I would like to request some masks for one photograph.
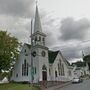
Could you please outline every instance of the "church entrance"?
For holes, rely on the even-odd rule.
[[[47,81],[47,69],[45,65],[43,65],[42,70],[42,81]]]

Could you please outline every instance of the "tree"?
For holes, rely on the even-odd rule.
[[[20,42],[19,44],[18,39],[12,36],[8,33],[6,32],[8,31],[0,31],[0,72],[3,70],[9,70],[14,63],[18,56],[19,51],[18,47],[20,46]]]
[[[76,65],[78,67],[85,67],[86,65],[87,64],[83,61],[78,61],[74,63],[72,63],[72,65]]]
[[[90,55],[87,55],[83,57],[83,60],[88,63],[90,63]]]

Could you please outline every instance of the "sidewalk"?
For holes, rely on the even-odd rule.
[[[41,87],[41,90],[56,90],[60,88],[71,84],[72,82],[71,81],[63,84],[62,84],[50,87],[46,88],[45,87]]]

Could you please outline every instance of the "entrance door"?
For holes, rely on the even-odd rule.
[[[42,71],[42,74],[43,78],[42,76],[43,81],[46,81],[47,79],[47,71]]]
[[[43,65],[42,70],[42,80],[45,81],[47,80],[47,69],[45,65]]]

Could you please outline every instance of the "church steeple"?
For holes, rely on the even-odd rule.
[[[34,33],[38,32],[42,32],[42,30],[40,18],[37,5],[36,3],[36,9],[35,16],[34,29]]]
[[[42,31],[41,23],[39,15],[37,3],[36,5],[36,9],[35,16],[34,27],[34,31],[32,35],[33,41],[33,46],[41,45],[39,46],[45,46],[45,41],[46,33],[45,35]]]

